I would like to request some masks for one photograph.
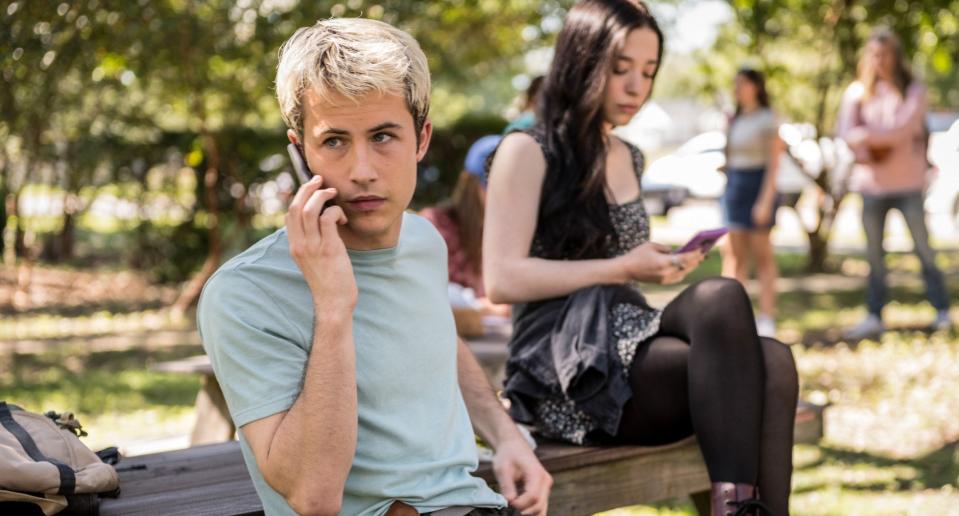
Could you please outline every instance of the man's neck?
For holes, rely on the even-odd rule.
[[[402,215],[400,219],[393,227],[382,233],[373,235],[367,234],[359,235],[346,226],[338,226],[338,232],[346,248],[353,251],[369,251],[393,248],[397,246],[402,225]]]

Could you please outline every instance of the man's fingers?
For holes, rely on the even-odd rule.
[[[321,237],[325,238],[331,236],[338,236],[336,226],[339,225],[345,224],[347,221],[345,214],[340,206],[333,205],[328,207],[320,216],[320,225]]]
[[[329,200],[333,199],[337,192],[335,188],[326,188],[328,189],[317,190],[311,195],[304,206],[302,213],[302,217],[305,229],[309,229],[311,223],[318,223],[322,211],[324,206]]]
[[[323,185],[323,178],[319,175],[315,175],[309,182],[305,183],[298,189],[291,202],[290,207],[290,211],[302,208],[313,193]]]
[[[527,515],[538,516],[546,516],[548,512],[547,510],[548,506],[548,501],[545,496],[541,501],[523,512],[523,514]]]
[[[531,474],[525,471],[522,479],[523,485],[523,493],[517,497],[513,504],[518,509],[525,512],[538,502],[541,495],[541,484],[543,479]]]
[[[317,175],[299,188],[290,204],[285,219],[288,235],[291,242],[298,242],[303,240],[304,236],[304,230],[302,218],[302,211],[307,201],[310,197],[322,184],[322,177]]]
[[[515,483],[513,467],[508,464],[506,464],[499,467],[494,467],[494,474],[501,490],[501,493],[511,505],[513,504],[517,494]]]

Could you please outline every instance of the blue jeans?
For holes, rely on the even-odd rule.
[[[878,195],[863,194],[863,225],[867,242],[867,257],[870,267],[867,295],[867,305],[870,313],[879,316],[887,300],[885,253],[883,239],[886,217],[891,208],[901,211],[914,242],[914,251],[919,258],[929,300],[937,310],[947,310],[949,305],[948,295],[941,271],[935,266],[935,252],[929,244],[923,204],[924,199],[921,191]]]

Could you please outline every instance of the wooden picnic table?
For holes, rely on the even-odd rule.
[[[671,445],[656,447],[619,446],[615,447],[581,447],[545,442],[538,447],[537,454],[544,466],[555,478],[550,500],[550,515],[578,516],[633,504],[663,500],[692,494],[694,502],[703,514],[708,514],[708,496],[709,480],[695,439],[691,438]],[[101,500],[101,516],[158,515],[235,515],[262,514],[262,506],[247,472],[237,440],[168,452],[126,458],[117,465],[121,481],[120,498]],[[496,488],[490,463],[482,462],[476,473]]]
[[[203,383],[197,398],[197,420],[192,437],[193,448],[124,459],[119,465],[122,494],[119,499],[102,501],[102,515],[164,514],[179,515],[261,514],[262,508],[244,464],[226,404],[208,358],[204,355],[156,365],[154,370],[202,375]],[[555,479],[550,501],[550,515],[568,516],[589,514],[619,507],[689,496],[701,514],[709,514],[709,480],[695,437],[671,445],[655,447],[620,446],[606,447],[581,447],[552,442],[541,442],[535,453]],[[508,328],[493,328],[482,337],[465,339],[496,387],[502,385],[509,333]],[[796,414],[796,442],[814,442],[823,435],[822,408],[801,401]],[[482,461],[476,473],[496,487],[490,464]]]

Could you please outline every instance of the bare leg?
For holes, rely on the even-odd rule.
[[[741,230],[733,230],[728,233],[726,250],[729,251],[723,255],[723,276],[736,279],[744,285],[748,278],[748,263],[750,247],[748,232]]]
[[[760,285],[759,300],[759,306],[760,312],[771,317],[775,315],[776,307],[776,282],[778,278],[778,269],[773,248],[770,237],[770,232],[767,228],[748,232],[749,246],[756,264],[756,274]]]

